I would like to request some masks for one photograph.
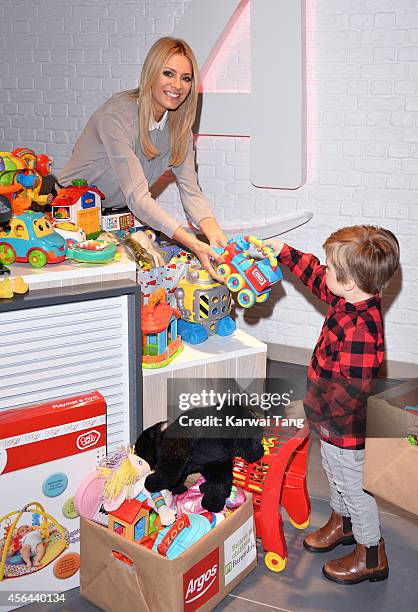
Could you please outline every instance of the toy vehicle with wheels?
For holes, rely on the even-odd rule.
[[[178,330],[183,340],[192,344],[197,344],[203,342],[212,334],[223,336],[229,335],[235,331],[237,325],[229,315],[231,308],[231,297],[227,288],[212,279],[207,271],[197,268],[190,268],[180,281],[174,293],[177,301],[177,306],[182,318],[178,323]]]
[[[8,230],[0,230],[0,262],[7,265],[15,262],[29,262],[33,267],[40,268],[47,264],[59,263],[65,259],[67,248],[65,239],[54,231],[52,226],[48,219],[40,212],[27,211],[22,214],[10,219],[10,226]]]
[[[223,263],[217,266],[217,271],[220,276],[226,279],[226,285],[230,291],[237,293],[237,303],[247,309],[256,303],[264,303],[268,298],[271,291],[271,286],[283,278],[272,249],[254,236],[238,236],[229,240],[225,249],[215,248],[214,250],[223,256]],[[250,257],[249,250],[252,245],[264,256],[260,261]]]
[[[263,437],[264,457],[250,465],[240,457],[234,458],[233,475],[234,484],[252,493],[257,537],[261,538],[261,542],[265,552],[264,562],[268,569],[274,572],[281,572],[286,568],[288,551],[283,526],[281,508],[285,508],[292,526],[301,530],[307,528],[310,522],[311,509],[306,480],[309,434],[308,426],[298,429],[280,424],[265,428]]]

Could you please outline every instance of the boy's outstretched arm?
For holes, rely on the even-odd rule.
[[[330,303],[336,296],[330,292],[326,284],[326,267],[320,264],[318,259],[314,255],[302,252],[289,246],[281,240],[266,240],[265,243],[271,246],[275,251],[278,261],[284,265],[310,289],[312,293],[325,302]]]

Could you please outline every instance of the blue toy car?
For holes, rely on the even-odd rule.
[[[44,266],[48,263],[59,263],[65,259],[67,248],[65,239],[53,230],[52,225],[45,215],[39,212],[27,211],[22,214],[11,218],[10,223],[10,228],[6,230],[0,230],[0,262],[4,264],[11,264],[15,262],[28,262],[34,267],[39,268]]]
[[[264,303],[268,298],[271,291],[271,286],[283,278],[272,249],[261,240],[253,236],[238,236],[229,240],[225,249],[215,248],[216,252],[222,255],[223,261],[217,268],[218,275],[226,280],[226,285],[230,291],[237,293],[237,303],[246,309],[256,303]],[[249,250],[252,246],[262,253],[263,259],[256,260],[250,256]]]

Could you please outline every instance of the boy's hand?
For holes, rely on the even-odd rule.
[[[276,255],[279,255],[285,243],[283,241],[276,239],[267,239],[263,241],[265,245],[271,246],[274,251]]]
[[[306,419],[306,413],[305,415],[304,405],[302,400],[295,400],[285,407],[283,411],[285,418],[292,419]]]

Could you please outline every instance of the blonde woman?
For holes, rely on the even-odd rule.
[[[199,226],[212,246],[225,246],[227,240],[212,213],[210,207],[197,182],[191,129],[195,119],[199,84],[199,74],[195,56],[187,43],[179,39],[165,37],[156,41],[147,54],[137,89],[114,95],[94,112],[77,141],[71,157],[59,177],[59,183],[66,185],[76,178],[82,178],[99,187],[106,195],[105,206],[113,208],[128,207],[136,217],[144,223],[181,243],[196,254],[203,266],[213,277],[218,278],[210,262],[210,256],[219,261],[218,257],[211,247],[183,229],[180,222],[163,210],[151,196],[149,186],[156,182],[169,167],[174,174],[184,210],[193,223]]]

